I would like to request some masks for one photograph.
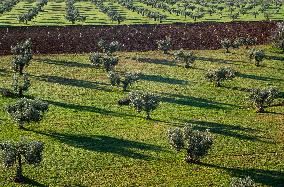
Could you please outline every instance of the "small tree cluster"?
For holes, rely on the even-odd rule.
[[[96,68],[104,68],[107,72],[112,71],[114,71],[115,66],[117,65],[119,61],[117,57],[110,56],[106,54],[96,53],[92,53],[89,58],[91,62],[92,65]]]
[[[226,38],[222,40],[221,39],[220,45],[221,43],[222,48],[226,49],[226,53],[227,53],[231,52],[228,50],[231,48],[239,48],[241,46],[246,46],[247,50],[249,45],[255,45],[257,41],[257,38],[241,37],[240,37],[233,40],[229,40],[231,39]]]
[[[32,46],[31,39],[29,39],[21,43],[19,43],[15,46],[11,48],[12,53],[16,56],[13,57],[12,64],[12,68],[14,72],[13,81],[13,86],[15,94],[19,96],[20,97],[22,97],[24,92],[28,90],[30,86],[30,82],[27,74],[24,74],[24,71],[25,67],[29,66],[29,64],[32,58]]]
[[[6,142],[0,143],[0,157],[2,162],[4,166],[8,168],[14,166],[15,164],[16,168],[16,176],[14,177],[14,181],[17,182],[24,182],[25,180],[24,176],[23,175],[23,164],[25,163],[30,165],[31,164],[35,165],[40,163],[42,160],[42,155],[44,148],[44,146],[42,142],[36,141],[21,140],[21,141],[16,143],[12,142]]]
[[[151,119],[150,114],[152,111],[156,110],[159,105],[160,101],[159,97],[151,93],[135,91],[132,91],[127,98],[119,100],[118,103],[120,106],[125,105],[129,105],[135,108],[136,111],[140,113],[140,112],[145,111],[147,115],[146,119],[148,120]]]
[[[14,121],[18,123],[19,129],[24,129],[24,125],[27,123],[33,122],[37,122],[41,121],[44,113],[45,112],[48,110],[48,103],[38,100],[34,100],[23,98],[19,100],[14,104],[8,105],[6,108],[7,113],[9,114]]]
[[[108,6],[104,5],[104,1],[98,0],[93,0],[92,2],[96,4],[96,5],[100,10],[102,12],[108,15],[112,21],[117,21],[118,25],[119,24],[125,20],[125,17],[119,12],[115,9],[110,6]]]
[[[271,88],[259,89],[254,89],[252,90],[250,95],[249,98],[252,103],[255,107],[256,108],[256,112],[260,112],[258,113],[264,112],[264,108],[270,106],[274,100],[277,96],[279,92],[277,89],[270,87]]]
[[[169,129],[168,132],[168,137],[170,145],[177,151],[182,151],[180,150],[185,149],[187,151],[187,155],[185,159],[186,162],[191,163],[196,163],[200,161],[200,159],[206,155],[213,144],[213,140],[212,135],[208,132],[210,131],[204,131],[193,130],[192,125],[188,124],[187,123],[183,129],[177,128]]]
[[[36,6],[29,9],[28,12],[20,15],[19,16],[18,18],[19,22],[25,22],[27,24],[28,21],[30,21],[35,18],[38,14],[38,13],[42,11],[43,6],[45,6],[48,2],[48,0],[39,0],[36,5]]]
[[[283,22],[281,23],[277,23],[277,27],[273,33],[272,36],[272,42],[274,46],[282,50],[284,50],[284,24]]]
[[[248,176],[249,177],[243,178],[233,178],[230,184],[230,187],[256,187],[256,185],[254,181]]]
[[[230,80],[236,77],[236,73],[233,69],[229,68],[220,67],[222,68],[214,69],[213,69],[209,71],[205,74],[205,78],[210,81],[214,83],[216,87],[220,87],[221,86],[221,82],[225,80]]]
[[[265,54],[263,50],[258,50],[254,48],[250,50],[249,51],[249,59],[252,61],[254,61],[256,66],[258,67],[262,64],[261,63],[265,58]]]
[[[165,40],[161,40],[157,41],[158,49],[159,50],[163,51],[164,54],[168,54],[168,52],[171,48],[172,46],[171,39],[170,37],[166,37],[166,38]]]
[[[4,14],[3,13],[11,11],[13,7],[17,4],[19,0],[10,0],[8,1],[4,1],[2,5],[0,7],[0,14]]]
[[[102,53],[106,53],[111,55],[119,50],[121,46],[118,41],[113,41],[109,43],[108,43],[104,40],[100,40],[98,43],[98,47],[104,52]]]
[[[66,20],[70,21],[71,22],[73,23],[71,24],[75,24],[76,21],[85,21],[86,19],[86,17],[81,15],[78,9],[74,5],[75,1],[73,0],[66,0],[66,17],[65,15]]]
[[[186,52],[182,50],[180,50],[173,55],[175,55],[175,59],[185,64],[185,68],[190,68],[194,62],[195,62],[196,58],[192,52]]]
[[[139,80],[141,74],[140,73],[132,72],[126,72],[125,74],[121,75],[114,71],[110,71],[109,74],[109,78],[112,86],[118,86],[122,83],[123,91],[127,91],[128,87],[132,84],[138,80]]]

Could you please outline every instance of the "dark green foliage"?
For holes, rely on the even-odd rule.
[[[20,22],[25,22],[27,24],[28,21],[30,21],[35,18],[38,14],[38,13],[42,11],[43,6],[47,4],[48,0],[38,0],[36,6],[29,9],[27,13],[24,13],[18,16],[19,23]]]
[[[14,181],[17,182],[24,182],[24,177],[22,173],[22,168],[23,160],[21,159],[24,159],[24,163],[29,164],[39,164],[42,160],[42,155],[44,147],[43,143],[38,141],[34,141],[22,140],[21,141],[16,143],[10,142],[5,142],[0,144],[0,148],[1,158],[3,165],[8,168],[13,166],[16,165],[17,169],[16,176],[14,177]]]
[[[233,69],[229,68],[228,68],[220,67],[222,68],[214,69],[213,69],[209,71],[205,74],[205,78],[210,81],[214,83],[216,87],[220,87],[223,80],[230,80],[234,78],[235,78],[236,73]]]
[[[18,82],[20,81],[18,75],[16,74],[14,74],[13,79],[13,89],[15,94],[21,97],[21,95],[22,97],[24,92],[28,91],[29,88],[31,84],[30,85],[30,81],[28,75],[26,74],[23,75],[23,79],[22,82]]]
[[[110,43],[108,43],[104,40],[100,40],[98,43],[99,48],[105,53],[110,54],[112,54],[118,51],[119,50],[121,45],[120,45],[118,41],[113,41]]]
[[[256,187],[256,185],[252,179],[249,176],[245,178],[233,178],[230,184],[230,187]]]
[[[251,49],[249,52],[249,59],[254,61],[256,66],[259,67],[261,62],[265,59],[265,54],[263,50]]]
[[[24,129],[24,125],[25,123],[34,122],[38,122],[42,120],[43,114],[45,112],[48,110],[48,103],[38,100],[34,100],[23,98],[19,100],[14,104],[8,105],[6,108],[7,113],[11,116],[12,119],[18,123],[20,129]]]
[[[282,50],[284,50],[284,23],[277,23],[277,27],[273,33],[272,36],[272,42],[274,46]]]
[[[230,40],[226,38],[222,40],[221,39],[220,45],[221,43],[222,48],[226,49],[226,53],[229,53],[230,52],[229,49],[232,45],[232,44],[231,40]]]
[[[81,15],[79,11],[74,5],[75,1],[73,0],[66,0],[66,14],[65,18],[73,24],[77,21],[85,21],[86,19],[86,17]]]
[[[96,53],[92,53],[89,58],[91,62],[92,65],[97,68],[104,68],[107,72],[112,71],[113,71],[115,67],[118,63],[119,61],[117,57],[110,56],[105,54]]]
[[[30,61],[31,61],[32,57],[32,44],[31,39],[28,39],[21,43],[19,43],[15,46],[13,47],[11,47],[11,52],[15,55],[13,58],[12,63],[12,67],[14,71],[22,75],[23,73],[24,68],[28,66]]]
[[[5,1],[2,5],[0,4],[1,5],[0,8],[0,14],[4,14],[3,13],[11,11],[14,6],[20,1],[18,0],[8,0],[10,1]]]
[[[145,111],[147,115],[147,118],[145,119],[151,119],[150,117],[150,113],[156,109],[159,105],[160,101],[158,97],[151,93],[148,93],[135,91],[129,94],[130,104],[132,106],[136,109],[137,112],[140,112]]]
[[[256,112],[264,112],[264,108],[270,106],[270,105],[274,100],[277,96],[279,92],[277,89],[270,87],[271,88],[259,89],[254,89],[252,90],[250,95],[249,98],[252,103],[255,107],[256,108]]]
[[[196,58],[192,52],[186,52],[182,50],[179,50],[179,51],[175,53],[175,59],[185,64],[185,68],[190,68],[194,62],[195,62]]]
[[[163,51],[164,54],[168,54],[168,52],[171,48],[172,46],[171,42],[171,38],[170,37],[166,37],[166,38],[165,40],[161,40],[157,41],[158,49],[159,50]]]
[[[110,81],[112,86],[118,86],[122,83],[123,91],[127,91],[127,88],[132,84],[138,80],[139,80],[140,76],[141,76],[140,73],[128,72],[122,75],[120,75],[116,72],[112,71],[110,71],[108,76],[109,76]]]
[[[185,159],[186,162],[191,163],[195,163],[200,161],[200,159],[206,155],[213,144],[213,139],[211,134],[207,131],[201,132],[203,131],[194,130],[192,129],[192,125],[188,124],[187,123],[183,129],[177,128],[169,129],[168,132],[168,137],[170,145],[176,150],[180,152],[183,148],[187,151],[187,155]]]

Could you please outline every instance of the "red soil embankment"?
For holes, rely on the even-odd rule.
[[[221,23],[203,23],[181,24],[153,25],[130,25],[108,26],[69,26],[65,27],[61,26],[55,27],[43,27],[39,26],[27,27],[12,27],[0,28],[0,55],[5,55],[10,54],[10,47],[15,45],[19,41],[31,38],[33,43],[34,52],[44,54],[77,53],[86,53],[98,50],[97,49],[97,42],[101,39],[108,41],[116,40],[123,44],[122,51],[145,51],[157,49],[156,41],[162,39],[169,35],[172,39],[173,49],[180,49],[180,48],[193,50],[196,49],[216,49],[220,48],[219,42],[222,38],[251,37],[258,37],[258,44],[264,44],[268,42],[272,31],[275,29],[277,22],[273,21],[263,21],[261,22],[243,22]]]

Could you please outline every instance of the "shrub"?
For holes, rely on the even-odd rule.
[[[107,72],[112,71],[113,71],[115,67],[118,63],[119,61],[117,57],[115,57],[98,53],[92,53],[89,58],[91,62],[92,65],[97,68],[104,68]]]
[[[105,53],[110,54],[112,54],[118,51],[119,50],[121,45],[120,44],[118,41],[113,41],[110,43],[108,43],[104,40],[100,40],[98,43],[99,48]]]
[[[148,120],[151,119],[150,114],[153,111],[159,106],[159,103],[160,101],[158,97],[151,93],[147,93],[143,92],[133,91],[135,92],[131,92],[129,96],[130,101],[130,105],[134,107],[135,108],[137,112],[145,111],[147,115],[146,119]]]
[[[75,1],[73,0],[66,0],[66,17],[65,15],[66,20],[70,21],[73,25],[76,21],[85,21],[86,19],[86,17],[81,15],[79,11],[74,5]]]
[[[0,143],[0,147],[1,159],[4,166],[8,168],[13,166],[16,165],[16,176],[14,177],[14,181],[17,182],[24,182],[25,179],[23,175],[23,171],[22,167],[23,163],[30,164],[28,165],[33,164],[33,165],[38,164],[42,161],[42,155],[44,147],[43,143],[38,141],[34,141],[21,140],[21,141],[16,143],[10,142],[8,142]],[[26,162],[23,162],[23,158],[24,160]]]
[[[230,184],[230,187],[256,187],[256,185],[252,179],[249,176],[245,178],[233,178]]]
[[[38,122],[42,120],[43,114],[44,112],[48,110],[48,103],[38,100],[34,100],[23,98],[19,100],[14,104],[8,105],[6,108],[7,113],[9,114],[14,121],[18,123],[19,129],[24,129],[24,127],[25,123],[34,122]]]
[[[15,55],[13,58],[12,63],[12,67],[15,73],[16,72],[20,74],[23,75],[24,68],[28,66],[30,61],[31,61],[32,57],[32,44],[31,39],[28,39],[21,43],[19,43],[15,46],[13,47],[11,47],[11,53]]]
[[[196,58],[192,52],[186,52],[182,50],[179,50],[179,51],[175,53],[175,59],[181,62],[185,63],[185,68],[190,68],[194,62],[195,62]]]
[[[157,41],[158,49],[159,50],[163,51],[164,54],[168,54],[168,52],[171,48],[172,44],[171,43],[171,39],[170,37],[166,37],[166,38],[165,40],[161,40]]]
[[[232,44],[231,40],[230,40],[226,38],[222,40],[221,39],[220,45],[221,43],[222,48],[226,49],[226,53],[229,53],[230,52],[229,49],[232,45]]]
[[[177,128],[169,129],[168,132],[168,136],[169,142],[172,147],[173,148],[178,151],[180,151],[184,148],[187,152],[187,155],[185,159],[186,162],[191,163],[196,163],[200,161],[200,159],[206,155],[213,144],[213,139],[211,134],[207,131],[201,132],[203,131],[194,130],[192,129],[192,125],[188,124],[187,123],[183,129]]]
[[[28,90],[30,86],[30,81],[27,74],[25,74],[23,75],[23,79],[21,83],[17,75],[18,74],[14,74],[13,79],[13,85],[14,93],[20,97],[22,97],[24,92],[28,91]]]
[[[127,91],[127,88],[136,81],[140,78],[140,73],[128,72],[127,72],[122,76],[121,76],[117,73],[113,71],[110,71],[108,77],[109,75],[110,81],[112,86],[120,86],[118,85],[122,84],[123,90],[123,91]]]
[[[249,98],[252,103],[255,107],[256,108],[256,112],[260,112],[258,113],[264,112],[264,108],[270,106],[270,105],[274,100],[277,96],[279,92],[278,91],[277,89],[270,87],[271,88],[259,89],[254,89],[252,90],[250,95]]]
[[[261,62],[265,59],[265,52],[264,54],[263,50],[251,49],[249,52],[249,58],[252,62],[252,60],[254,61],[256,66],[259,67]]]
[[[233,69],[229,68],[227,68],[221,67],[221,68],[210,70],[210,71],[206,73],[205,78],[210,81],[214,83],[216,87],[220,87],[221,86],[221,82],[224,80],[230,80],[234,78],[236,74],[236,73]]]
[[[281,23],[277,23],[277,27],[273,33],[272,36],[272,42],[274,46],[282,50],[284,50],[284,24],[283,22]]]

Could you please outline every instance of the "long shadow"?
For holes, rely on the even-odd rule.
[[[47,186],[36,181],[27,177],[24,177],[24,181],[23,184],[31,185],[32,186],[43,187],[47,187]]]
[[[197,57],[197,60],[212,62],[217,63],[227,64],[234,63],[244,63],[244,61],[231,60],[219,59],[207,57],[199,57],[201,56]]]
[[[153,145],[140,142],[122,139],[108,136],[100,135],[87,136],[83,135],[73,134],[69,134],[53,132],[49,132],[49,133],[33,131],[33,132],[44,135],[49,136],[56,139],[65,144],[75,147],[91,151],[97,152],[117,154],[118,155],[135,159],[149,160],[158,159],[144,154],[138,152],[140,151],[152,151],[156,152],[165,151],[161,147]]]
[[[143,63],[149,63],[161,65],[173,66],[177,66],[175,62],[176,61],[170,61],[166,59],[159,59],[145,58],[141,58],[143,57],[139,58],[138,57],[137,61]]]
[[[199,163],[200,166],[210,167],[223,170],[230,173],[232,176],[240,178],[240,177],[243,178],[247,176],[249,176],[257,183],[262,183],[260,184],[276,187],[283,187],[284,181],[284,172],[280,171],[275,171],[259,169],[246,168],[240,169],[242,168],[231,168],[220,166],[215,165],[206,163]]]
[[[204,130],[209,129],[210,131],[211,132],[222,135],[240,139],[240,140],[257,141],[265,143],[272,143],[259,137],[243,134],[246,133],[252,133],[257,131],[257,130],[250,128],[243,127],[239,126],[223,124],[214,122],[198,121],[192,120],[187,122],[194,124],[194,128],[198,130]]]
[[[266,58],[272,60],[284,61],[284,57],[275,56],[267,55],[266,54]]]
[[[92,89],[101,90],[109,92],[113,91],[109,88],[106,87],[110,85],[109,84],[97,82],[92,82],[84,80],[80,80],[68,78],[56,76],[48,75],[42,75],[40,76],[34,76],[37,80],[53,83],[57,83],[63,85],[75,86],[76,87]]]
[[[274,78],[261,76],[246,74],[238,73],[237,76],[243,78],[258,80],[263,81],[284,81],[284,79]]]
[[[202,108],[213,109],[229,109],[233,107],[238,107],[238,108],[240,107],[235,105],[222,103],[211,101],[206,99],[194,97],[192,96],[186,96],[177,94],[163,93],[160,95],[161,101],[174,104],[190,106]]]
[[[184,80],[176,79],[175,78],[163,77],[160,75],[144,75],[140,78],[143,80],[157,82],[171,84],[185,85],[188,84],[188,81]]]
[[[78,63],[79,62],[71,61],[56,60],[48,59],[37,59],[36,61],[48,64],[57,65],[71,67],[87,68],[89,68],[94,67],[90,64]]]

